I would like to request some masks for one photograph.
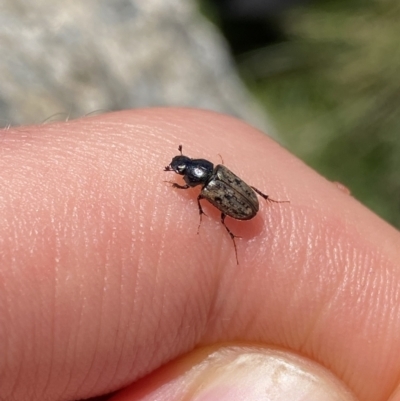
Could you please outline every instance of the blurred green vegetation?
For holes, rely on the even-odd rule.
[[[371,209],[395,226],[400,227],[400,6],[396,0],[328,0],[314,2],[300,8],[293,9],[281,16],[280,25],[283,39],[243,54],[236,55],[239,71],[250,89],[260,100],[287,147],[295,154],[330,180],[340,182],[350,189],[352,194]]]

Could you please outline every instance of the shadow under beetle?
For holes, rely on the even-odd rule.
[[[200,222],[198,228],[198,233],[204,212],[201,205],[200,200],[205,199],[221,211],[221,221],[231,238],[234,246],[237,264],[239,264],[236,245],[235,238],[241,238],[232,233],[225,223],[226,216],[239,220],[249,220],[256,216],[259,209],[259,202],[256,193],[269,202],[282,203],[287,203],[290,201],[280,201],[274,200],[269,197],[256,188],[247,184],[240,178],[223,165],[220,164],[215,167],[210,161],[203,159],[192,159],[182,154],[182,144],[178,148],[180,155],[174,157],[169,165],[164,168],[164,171],[172,171],[183,176],[186,185],[180,185],[176,183],[172,183],[172,187],[180,189],[186,189],[200,185],[202,188],[197,200],[200,217]]]

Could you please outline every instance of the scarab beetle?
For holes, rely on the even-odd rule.
[[[213,163],[204,159],[192,159],[182,154],[182,144],[178,148],[180,155],[174,157],[169,165],[164,168],[164,171],[172,171],[183,176],[186,185],[180,185],[176,183],[172,183],[172,187],[180,189],[186,189],[200,185],[202,188],[197,200],[200,217],[199,230],[204,212],[201,205],[200,200],[205,199],[221,211],[221,222],[231,237],[234,246],[237,264],[239,264],[238,259],[235,238],[240,238],[232,233],[225,223],[226,216],[239,220],[249,220],[256,216],[259,209],[259,202],[256,193],[268,201],[278,203],[290,202],[273,200],[256,188],[247,184],[226,167],[220,164],[214,167]]]

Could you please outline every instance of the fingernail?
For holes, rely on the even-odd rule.
[[[209,357],[209,366],[197,379],[192,388],[193,393],[190,399],[194,401],[252,401],[256,400],[281,401],[345,401],[354,399],[341,383],[328,372],[314,363],[292,354],[276,350],[266,350],[244,349],[240,348],[225,349]]]
[[[325,368],[316,363],[298,355],[277,349],[258,346],[249,346],[231,345],[198,350],[165,366],[161,369],[141,381],[137,382],[117,397],[118,401],[127,400],[154,401],[164,400],[173,401],[309,401],[356,401],[354,397],[341,381]]]

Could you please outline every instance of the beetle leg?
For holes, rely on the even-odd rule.
[[[224,226],[231,238],[233,242],[236,257],[237,265],[239,265],[237,250],[236,241],[235,243],[235,238],[241,238],[241,237],[234,235],[227,226],[225,222],[226,215],[223,213],[221,213],[221,222]]]
[[[173,188],[184,189],[189,189],[190,187],[190,186],[186,184],[187,185],[180,185],[174,182],[169,182],[171,183]]]
[[[272,199],[267,195],[266,195],[256,188],[252,186],[251,187],[253,190],[267,201],[277,203],[289,203],[291,202],[287,200],[283,201],[280,201]]]
[[[204,198],[200,193],[197,199],[198,207],[199,211],[200,221],[198,227],[197,234],[199,234],[200,227],[202,222],[202,216],[203,214],[207,216],[205,212],[203,210],[201,205],[200,200]]]

